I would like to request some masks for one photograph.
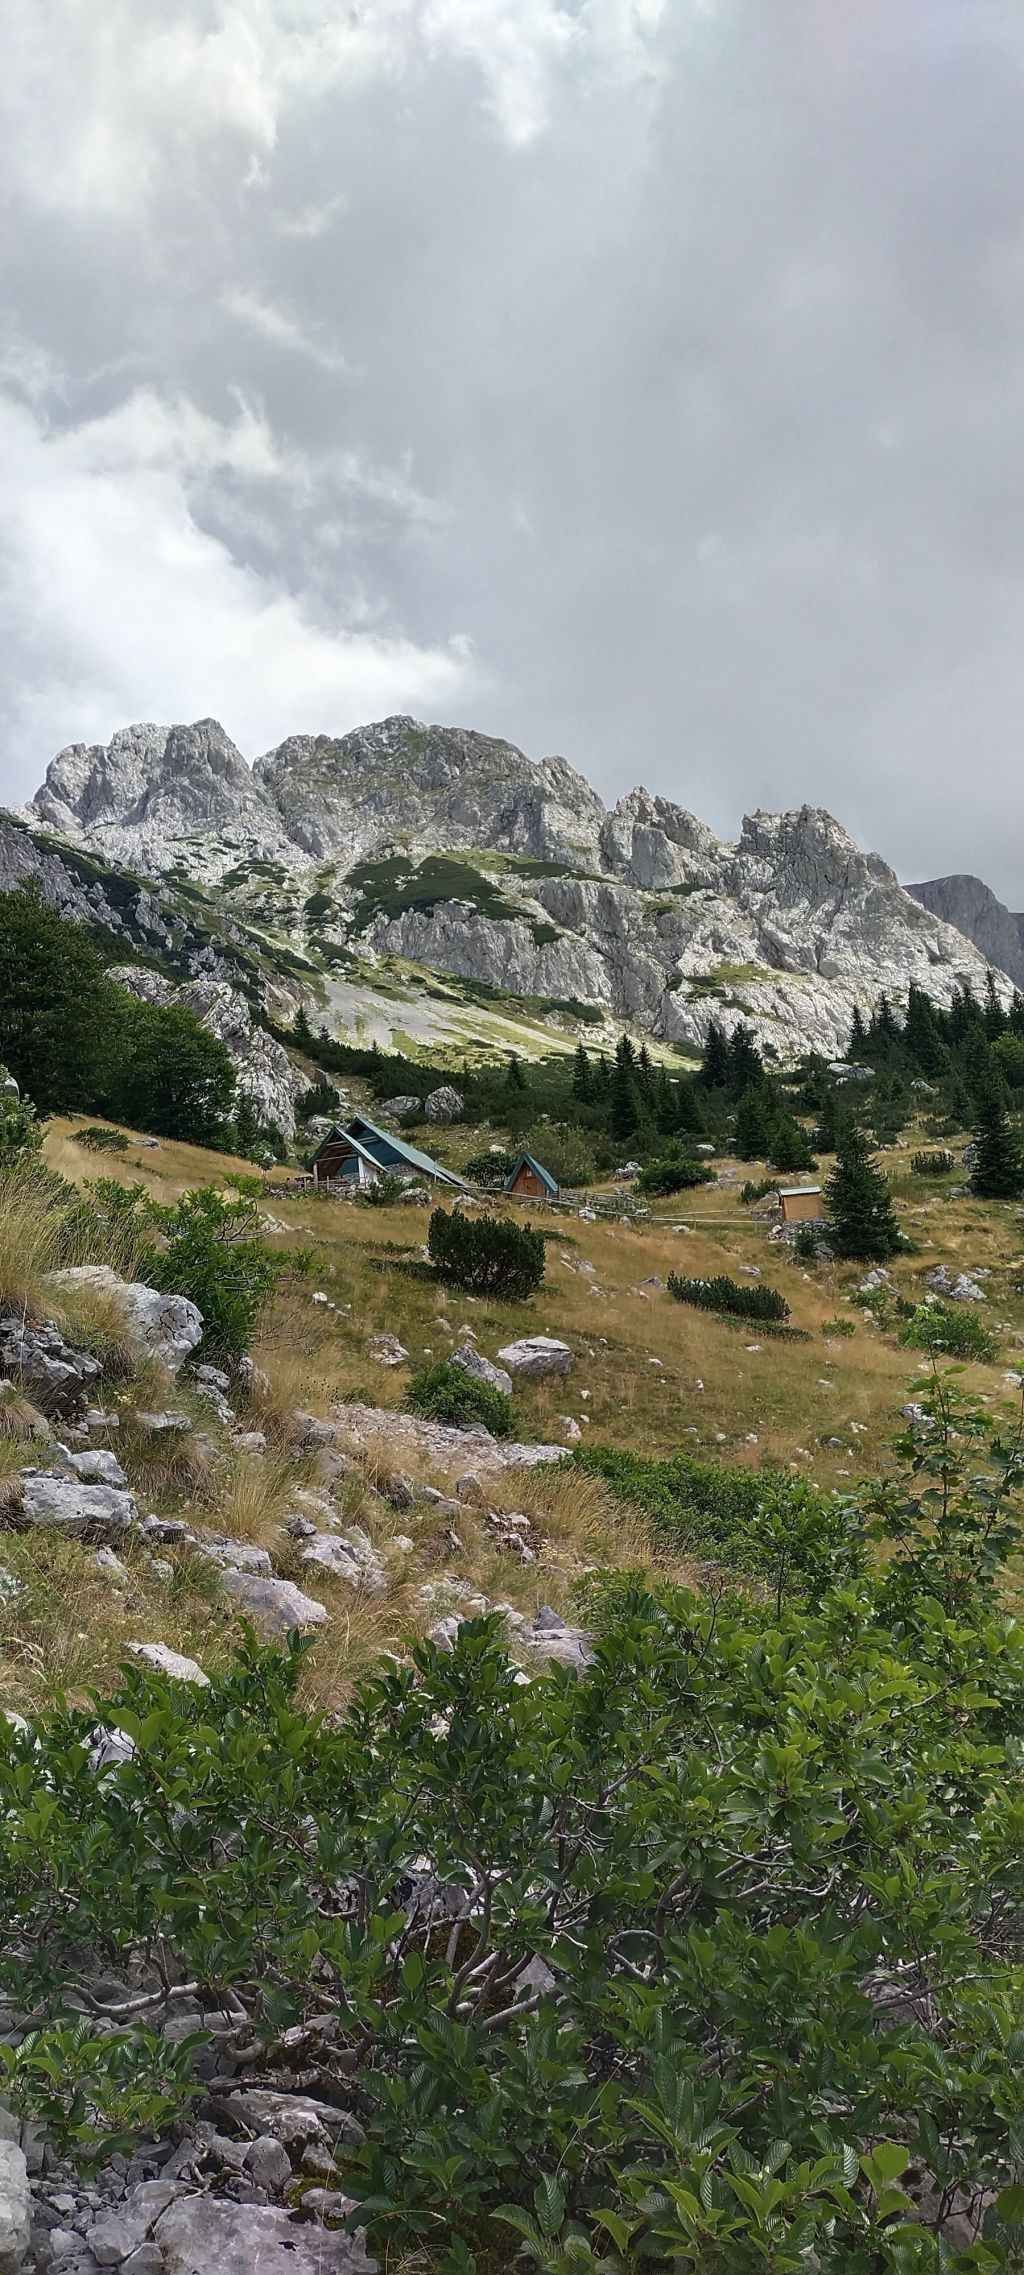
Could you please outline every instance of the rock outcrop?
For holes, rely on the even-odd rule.
[[[107,747],[74,745],[57,756],[27,816],[97,856],[132,864],[154,878],[194,877],[226,893],[256,893],[246,904],[252,918],[292,941],[330,973],[339,953],[393,958],[544,1003],[590,1006],[681,1045],[699,1048],[714,1017],[730,1030],[743,1019],[783,1059],[811,1049],[841,1056],[855,1005],[867,1010],[884,989],[898,999],[913,981],[944,1005],[962,984],[981,992],[994,956],[1002,975],[1017,976],[1016,921],[993,902],[982,923],[963,896],[931,905],[938,886],[905,891],[881,857],[861,851],[834,818],[818,808],[748,816],[737,843],[722,842],[686,808],[636,787],[609,812],[587,781],[558,756],[533,762],[508,742],[396,716],[344,736],[292,736],[249,767],[217,723],[124,729]],[[192,980],[182,995],[227,1043],[258,1112],[291,1133],[295,1079],[282,1051],[250,1023],[247,1002],[219,976]],[[149,973],[118,974],[138,991],[168,985]]]
[[[907,886],[907,893],[940,919],[965,934],[996,969],[1004,971],[1019,986],[1024,988],[1024,914],[1014,914],[978,876],[958,874]]]

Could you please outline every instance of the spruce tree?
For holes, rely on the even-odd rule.
[[[996,988],[994,972],[988,970],[986,982],[986,999],[984,1011],[984,1021],[986,1033],[990,1042],[995,1041],[1007,1030],[1007,1016],[1000,1002]]]
[[[617,1047],[614,1068],[612,1075],[609,1126],[610,1134],[619,1141],[635,1135],[639,1118],[639,1104],[635,1072],[635,1055],[628,1037],[622,1036]]]
[[[520,1061],[516,1055],[512,1054],[508,1061],[505,1079],[505,1087],[510,1091],[518,1093],[526,1090],[526,1081]]]
[[[1007,1113],[1003,1098],[994,1086],[980,1103],[978,1115],[975,1165],[972,1174],[972,1190],[981,1197],[1012,1200],[1024,1197],[1024,1149]]]
[[[900,1235],[886,1178],[873,1159],[863,1134],[849,1125],[841,1132],[835,1164],[825,1186],[825,1208],[830,1227],[830,1242],[838,1257],[869,1261],[885,1261],[900,1248]]]
[[[805,1129],[791,1116],[782,1113],[768,1128],[767,1157],[773,1168],[784,1174],[810,1172],[817,1166]]]
[[[731,1067],[728,1040],[719,1021],[712,1019],[704,1046],[700,1071],[698,1078],[704,1088],[726,1090],[730,1087]]]
[[[862,1063],[868,1039],[863,1016],[859,1007],[855,1005],[853,1013],[846,1055],[848,1062]]]
[[[304,1051],[308,1051],[313,1042],[313,1034],[306,1010],[301,1003],[294,1019],[292,1032],[295,1046]]]
[[[734,1135],[735,1150],[740,1159],[747,1160],[767,1159],[769,1144],[769,1130],[764,1089],[760,1085],[747,1088],[738,1102]]]
[[[594,1087],[591,1065],[584,1045],[581,1041],[577,1046],[574,1058],[571,1092],[573,1098],[580,1102],[589,1102],[593,1099]]]
[[[739,1099],[745,1093],[762,1082],[764,1077],[764,1065],[750,1029],[741,1023],[733,1032],[728,1045],[729,1069],[729,1087]]]

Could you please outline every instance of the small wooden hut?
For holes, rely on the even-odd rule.
[[[503,1190],[506,1196],[523,1199],[550,1200],[559,1198],[559,1185],[551,1173],[528,1152],[524,1150],[519,1155],[511,1172],[505,1182]]]

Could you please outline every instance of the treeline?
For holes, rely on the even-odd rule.
[[[138,1001],[109,979],[101,951],[81,926],[60,916],[33,888],[0,894],[0,1056],[40,1114],[96,1113],[141,1130],[202,1145],[250,1151],[262,1137],[247,1099],[238,1100],[233,1062],[223,1044],[184,1006],[159,1007]]]

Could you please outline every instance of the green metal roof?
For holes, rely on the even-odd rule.
[[[525,1166],[533,1171],[552,1195],[557,1196],[559,1192],[559,1184],[550,1172],[527,1151],[523,1149],[518,1156],[513,1169],[506,1180],[504,1190],[508,1193],[521,1169]]]
[[[324,1150],[339,1136],[348,1139],[363,1156],[379,1168],[384,1165],[376,1161],[371,1148],[366,1145],[363,1133],[385,1144],[412,1168],[464,1191],[471,1190],[466,1181],[417,1148],[410,1145],[395,1133],[375,1125],[366,1116],[356,1115],[346,1125],[335,1125],[322,1140],[313,1158],[314,1166]]]

